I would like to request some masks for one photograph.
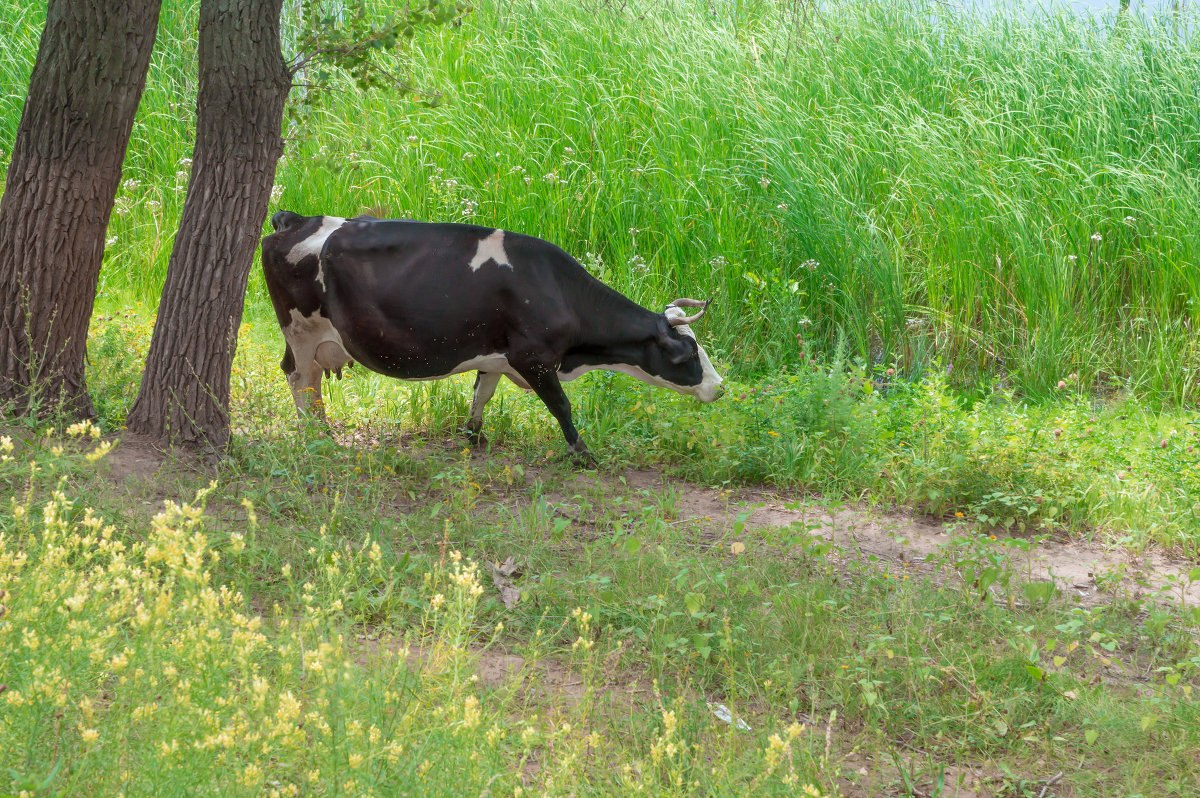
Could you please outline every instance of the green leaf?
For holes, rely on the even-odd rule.
[[[704,594],[700,593],[688,592],[684,598],[686,607],[693,616],[699,613],[703,607],[705,599]]]
[[[561,518],[554,518],[553,527],[551,531],[551,539],[555,542],[560,542],[563,540],[565,532],[570,523],[567,519]]]
[[[1054,582],[1040,581],[1038,582],[1033,582],[1023,585],[1023,590],[1024,594],[1029,601],[1037,603],[1047,603],[1052,599],[1056,592]]]
[[[1090,746],[1095,743],[1099,736],[1099,731],[1092,729],[1086,729],[1084,735],[1085,743]]]

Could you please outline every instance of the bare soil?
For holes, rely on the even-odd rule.
[[[880,510],[861,503],[831,505],[816,494],[753,488],[721,490],[673,479],[656,470],[628,469],[618,473],[581,472],[567,478],[567,484],[546,494],[567,515],[571,515],[571,494],[599,486],[607,496],[620,497],[641,494],[643,502],[653,496],[670,496],[676,523],[695,525],[715,544],[739,542],[752,547],[757,532],[788,529],[821,537],[850,554],[877,560],[882,566],[932,568],[957,538],[976,537],[989,540],[989,534],[957,519],[936,519],[895,509]],[[1194,605],[1200,602],[1200,583],[1187,583],[1186,576],[1200,561],[1172,558],[1153,550],[1138,551],[1090,541],[1080,535],[1062,532],[1039,541],[1013,536],[1022,546],[1004,546],[1005,536],[997,533],[995,543],[1006,553],[1019,576],[1026,581],[1053,581],[1058,588],[1087,605],[1104,602],[1117,595],[1134,599],[1157,597]],[[162,452],[146,442],[126,439],[105,459],[114,481],[155,483],[161,468],[202,470],[206,467],[195,458],[166,459]],[[515,494],[504,500],[518,506],[524,497]],[[730,535],[739,521],[745,528],[735,539]],[[525,469],[536,475],[537,468]]]
[[[878,510],[864,503],[832,505],[817,494],[751,488],[724,491],[671,479],[657,471],[630,469],[615,477],[584,473],[574,478],[581,487],[600,481],[613,496],[630,489],[649,495],[673,495],[674,522],[694,524],[706,530],[712,540],[728,545],[738,541],[752,547],[757,534],[787,529],[820,537],[852,555],[875,559],[881,566],[912,567],[928,570],[945,557],[955,541],[971,537],[1006,554],[1019,578],[1028,581],[1051,581],[1084,604],[1102,603],[1116,595],[1132,598],[1160,597],[1193,605],[1200,603],[1200,583],[1187,584],[1186,576],[1200,561],[1172,558],[1154,550],[1140,551],[1093,542],[1080,535],[1060,532],[1042,539],[977,530],[960,519],[939,519],[895,509]],[[746,528],[737,536],[731,534],[739,520]]]

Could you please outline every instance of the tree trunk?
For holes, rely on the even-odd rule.
[[[199,25],[199,80],[197,133],[191,176],[138,396],[126,422],[128,429],[162,443],[194,449],[219,449],[226,444],[229,432],[230,376],[243,309],[247,279],[264,221],[282,147],[282,116],[292,77],[280,49],[279,24],[282,0],[202,0]]]
[[[106,231],[137,106],[144,87],[160,9],[160,0],[51,0],[0,204],[0,411],[7,405],[19,413],[65,411],[73,415],[94,416],[84,377],[86,338],[99,277]]]

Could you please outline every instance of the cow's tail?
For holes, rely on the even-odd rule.
[[[280,211],[271,216],[270,222],[275,232],[285,231],[303,220],[303,217],[298,214],[288,211]]]

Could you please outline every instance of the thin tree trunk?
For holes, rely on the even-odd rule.
[[[197,136],[189,185],[138,397],[126,422],[129,430],[165,444],[197,449],[219,449],[228,441],[230,377],[248,276],[261,232],[282,147],[281,127],[285,102],[291,86],[291,75],[280,50],[279,22],[282,0],[202,0],[199,25],[199,80]]]
[[[144,87],[160,9],[160,0],[51,0],[0,206],[0,410],[9,405],[18,413],[63,411],[82,416],[95,415],[84,380],[86,338],[101,266],[104,239],[137,106]]]

